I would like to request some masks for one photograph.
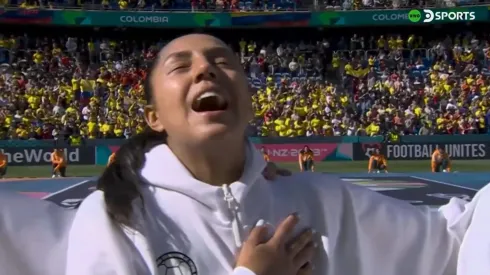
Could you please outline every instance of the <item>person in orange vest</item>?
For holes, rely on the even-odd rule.
[[[380,171],[384,171],[386,173],[388,172],[387,167],[387,161],[385,156],[381,153],[379,149],[375,149],[374,153],[371,155],[369,160],[368,167],[368,173],[370,173],[375,172],[380,173]]]
[[[0,179],[4,178],[4,175],[5,177],[7,171],[7,167],[8,161],[6,155],[2,152],[0,150]]]
[[[66,175],[66,165],[67,167],[66,158],[63,149],[54,149],[54,150],[51,154],[51,160],[53,169],[52,170],[52,178],[59,177],[65,177]]]
[[[308,147],[310,146],[305,145],[303,149],[299,152],[298,158],[300,171],[302,172],[309,171],[314,172],[314,152]]]
[[[261,150],[263,157],[266,162],[270,162],[270,158],[265,147],[262,147]]]
[[[451,170],[451,161],[449,156],[445,150],[443,146],[439,146],[439,148],[438,148],[433,152],[431,160],[431,171],[436,173],[441,172],[450,172]]]
[[[110,164],[114,163],[116,155],[116,153],[114,152],[109,156],[107,166],[112,165]]]

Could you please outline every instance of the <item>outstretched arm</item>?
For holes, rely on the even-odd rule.
[[[455,275],[460,244],[460,239],[454,229],[450,226],[451,222],[444,215],[427,207],[416,207],[406,202],[383,195],[364,187],[355,185],[323,175],[323,180],[315,179],[318,183],[315,193],[319,194],[319,199],[323,205],[328,230],[327,234],[330,254],[336,256],[331,262],[332,274],[387,274],[408,275],[412,274],[423,275]]]

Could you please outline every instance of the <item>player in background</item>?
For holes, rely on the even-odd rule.
[[[377,172],[375,173],[380,173],[380,171],[385,171],[383,172],[388,173],[387,166],[387,160],[385,156],[381,153],[379,149],[375,148],[374,153],[370,155],[368,166],[368,173]]]
[[[267,149],[264,147],[262,147],[261,150],[263,157],[266,162],[270,162],[270,158],[267,152]]]
[[[7,166],[8,162],[7,157],[4,153],[0,151],[0,179],[4,178],[4,177],[6,174],[7,170]]]
[[[309,171],[314,172],[314,154],[312,150],[306,145],[305,145],[303,149],[300,151],[299,156],[299,167],[301,172]]]
[[[451,170],[451,161],[449,156],[445,150],[443,146],[439,146],[439,148],[438,148],[433,152],[431,160],[431,171],[434,172],[450,172]]]
[[[107,166],[108,166],[114,162],[115,160],[116,154],[115,152],[111,152],[113,153],[109,156]]]
[[[52,178],[59,177],[65,177],[66,175],[66,168],[67,164],[66,162],[66,158],[64,154],[63,149],[54,149],[54,150],[51,154],[51,160],[53,169],[52,170]]]

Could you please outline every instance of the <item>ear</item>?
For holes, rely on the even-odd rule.
[[[159,119],[158,113],[156,112],[152,106],[145,106],[144,111],[145,120],[147,124],[153,131],[158,132],[163,132],[164,130],[164,126]]]

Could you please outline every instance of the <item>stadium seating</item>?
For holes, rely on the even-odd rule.
[[[315,9],[316,10],[352,10],[375,9],[394,9],[409,8],[413,7],[422,8],[421,2],[408,0],[363,0],[326,0],[322,1],[306,0],[89,0],[4,0],[0,2],[0,6],[18,7],[31,9],[33,8],[46,7],[60,9],[81,9],[132,10],[168,10],[183,11],[188,10],[197,11],[228,10],[239,12],[264,10],[269,11],[280,11],[303,10]],[[473,5],[481,5],[489,2],[486,0],[429,0],[423,2],[423,7],[427,8],[434,7],[449,7]]]
[[[69,1],[65,0],[45,1],[36,1],[30,0],[26,1],[20,0],[10,0],[9,6],[14,7],[16,6],[24,8],[35,8],[41,6],[55,8],[69,8],[74,9],[82,7],[92,9],[123,10],[174,10],[178,11],[191,10],[197,11],[224,10],[248,11],[259,10],[293,10],[302,8],[299,1],[291,0],[248,1],[220,0],[209,0],[205,1],[195,0],[160,0],[135,1],[127,0],[100,0],[90,1],[78,0]]]
[[[441,134],[487,134],[490,100],[487,92],[490,87],[488,61],[490,54],[484,41],[470,36],[460,36],[430,44],[415,36],[382,36],[363,39],[353,36],[348,43],[335,43],[324,40],[310,43],[292,42],[278,46],[257,44],[251,41],[237,41],[233,43],[239,51],[251,85],[257,92],[252,96],[256,117],[251,123],[251,134],[258,136],[277,136],[281,137],[347,135],[389,136],[395,131],[396,135]],[[145,125],[140,109],[144,103],[141,97],[145,66],[155,55],[162,42],[140,53],[127,53],[119,44],[127,42],[101,39],[90,41],[72,38],[54,43],[31,37],[37,43],[26,43],[25,37],[5,36],[0,39],[0,67],[2,74],[0,81],[0,121],[3,125],[0,134],[1,139],[36,139],[63,138],[77,132],[87,138],[124,138],[143,130]]]

